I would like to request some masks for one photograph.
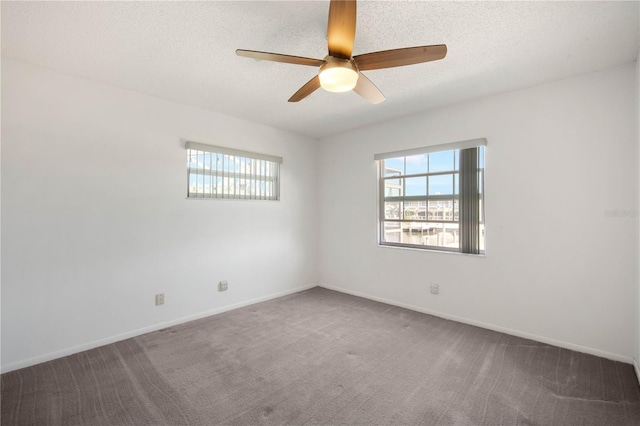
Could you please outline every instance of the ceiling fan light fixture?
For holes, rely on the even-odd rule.
[[[351,90],[355,87],[358,80],[358,73],[352,61],[348,60],[341,60],[330,57],[325,58],[326,63],[321,66],[319,76],[320,82],[320,86],[324,89],[331,92],[345,92]]]
[[[361,72],[416,64],[443,59],[448,51],[445,44],[402,48],[366,53],[353,56],[353,47],[355,39],[356,19],[356,0],[330,0],[327,30],[327,42],[328,54],[323,60],[275,53],[236,49],[236,55],[254,59],[308,66],[320,67],[319,72],[289,98],[288,102],[299,102],[321,87],[330,92],[345,92],[351,90],[372,104],[377,104],[385,100],[384,94]]]

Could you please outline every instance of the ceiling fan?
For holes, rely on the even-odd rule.
[[[236,55],[261,60],[319,67],[319,73],[304,85],[290,98],[288,102],[297,102],[308,96],[320,87],[330,92],[343,92],[352,90],[371,103],[376,104],[385,100],[384,96],[380,91],[361,71],[381,69],[415,64],[442,59],[446,56],[447,48],[445,44],[395,49],[375,52],[352,56],[355,35],[356,19],[356,0],[331,0],[329,10],[327,35],[328,43],[328,55],[323,59],[317,59],[273,53],[237,49]]]

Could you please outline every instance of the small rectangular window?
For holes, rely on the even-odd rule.
[[[197,143],[188,141],[185,145],[187,152],[187,198],[262,200],[280,200],[280,166],[283,158],[268,155]]]
[[[483,254],[485,249],[484,195],[483,187],[485,139],[479,139],[449,144],[375,155],[379,164],[379,245],[398,246],[478,254]]]

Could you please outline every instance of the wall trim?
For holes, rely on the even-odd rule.
[[[310,284],[304,286],[268,295],[221,307],[159,323],[144,327],[131,331],[96,340],[83,344],[52,352],[2,366],[1,373],[4,373],[38,364],[81,352],[152,332],[168,327],[215,315],[262,302],[307,290],[319,286],[316,284]]]
[[[637,378],[640,385],[640,368],[638,364],[638,359],[635,359],[634,357],[633,364],[636,375]]]
[[[604,358],[629,364],[634,364],[638,376],[640,381],[640,370],[632,357],[626,356],[576,344],[542,336],[472,319],[444,313],[384,298],[321,283],[317,286],[324,288],[392,305],[454,321],[487,329],[519,337],[524,338],[559,347],[593,355]]]

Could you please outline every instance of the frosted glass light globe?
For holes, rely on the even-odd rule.
[[[345,92],[353,89],[356,85],[358,78],[358,74],[351,66],[333,66],[331,67],[327,67],[321,70],[319,76],[321,88],[331,92]]]

